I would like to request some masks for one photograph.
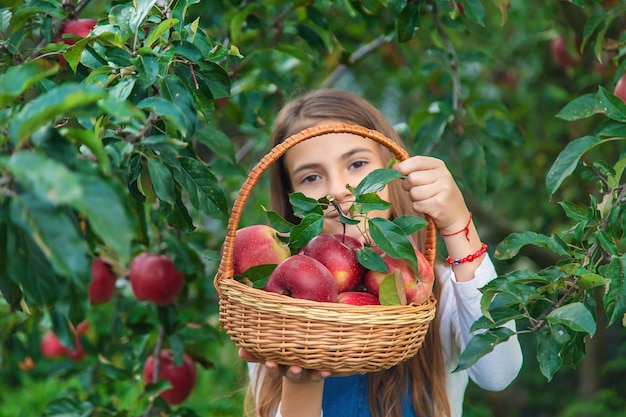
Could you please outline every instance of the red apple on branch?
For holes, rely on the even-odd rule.
[[[169,404],[174,405],[179,404],[185,401],[191,393],[196,384],[197,378],[197,370],[194,361],[187,355],[183,353],[183,361],[181,366],[175,366],[173,352],[167,349],[160,352],[160,364],[159,379],[168,380],[172,386],[158,395]],[[151,384],[154,380],[156,360],[155,356],[151,355],[147,359],[144,365],[143,374],[144,381]]]
[[[59,34],[55,37],[54,42],[62,41],[64,43],[68,45],[72,45],[76,43],[76,40],[70,37],[63,37],[64,34],[74,35],[78,37],[83,38],[87,37],[88,35],[95,26],[97,21],[93,19],[78,19],[76,20],[67,20],[63,22]]]
[[[91,267],[92,275],[92,280],[88,288],[89,292],[90,303],[93,305],[102,304],[111,300],[115,293],[116,289],[116,277],[112,270],[110,265],[106,263],[99,258],[93,258]]]
[[[380,305],[379,298],[375,295],[368,292],[360,291],[347,291],[338,294],[337,301],[339,303],[357,305],[363,306],[364,305]]]
[[[287,258],[276,267],[268,279],[264,290],[296,298],[322,302],[335,302],[338,295],[337,285],[331,272],[321,263],[315,259],[306,255],[298,254]]]
[[[53,359],[57,359],[62,358],[66,356],[66,349],[61,343],[57,336],[53,332],[49,331],[44,334],[41,341],[40,349],[43,356],[49,358]]]
[[[623,74],[618,80],[616,84],[614,89],[613,94],[621,99],[626,102],[626,74]]]
[[[582,57],[579,50],[580,46],[580,41],[577,40],[571,44],[570,43],[565,35],[562,34],[551,40],[551,50],[554,61],[560,66],[564,68],[570,68],[578,66],[582,61]]]
[[[162,306],[172,304],[180,294],[184,286],[185,280],[184,275],[178,270],[169,256],[162,254],[144,252],[135,257],[131,263],[129,275],[132,290],[137,299],[141,301],[147,300],[157,305]]]
[[[432,292],[432,288],[434,281],[434,272],[432,267],[428,261],[422,253],[416,249],[417,265],[418,270],[416,275],[409,260],[394,258],[385,253],[381,255],[388,268],[388,272],[383,272],[367,270],[364,281],[365,286],[369,292],[377,296],[379,295],[380,287],[385,277],[399,269],[404,285],[407,302],[410,303],[421,304],[426,301]]]
[[[233,266],[235,275],[241,275],[248,269],[254,266],[269,264],[278,264],[291,255],[290,250],[286,243],[282,242],[279,238],[276,230],[270,226],[261,224],[241,228],[236,231],[235,240],[233,250]]]
[[[313,238],[306,246],[301,249],[300,253],[314,258],[321,262],[332,274],[336,281],[339,293],[349,291],[355,288],[361,283],[365,273],[365,269],[358,261],[356,255],[357,250],[363,248],[363,244],[357,239],[348,235],[323,233]]]

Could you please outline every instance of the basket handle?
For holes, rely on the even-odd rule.
[[[315,137],[333,133],[349,133],[371,139],[387,147],[398,160],[402,161],[408,158],[408,153],[395,142],[377,131],[368,129],[358,125],[342,124],[334,124],[308,128],[301,131],[289,137],[273,148],[254,166],[241,188],[233,206],[227,227],[226,235],[222,250],[222,255],[218,271],[214,279],[215,287],[221,298],[221,291],[218,285],[222,279],[232,277],[234,273],[233,258],[235,236],[243,210],[245,204],[252,190],[268,167],[282,156],[292,147],[304,141]],[[436,253],[436,228],[433,222],[429,219],[429,223],[427,227],[425,255],[430,264],[434,265]]]

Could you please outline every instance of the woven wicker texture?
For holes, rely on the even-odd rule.
[[[336,133],[348,133],[372,139],[388,148],[398,160],[405,160],[408,154],[394,142],[378,132],[354,125],[339,124],[306,129],[290,137],[275,147],[256,164],[242,186],[233,206],[226,233],[220,266],[213,282],[220,297],[220,324],[236,345],[245,349],[257,357],[288,365],[298,365],[308,369],[327,370],[341,374],[373,372],[389,368],[415,355],[422,344],[429,325],[434,317],[436,301],[432,298],[422,305],[394,306],[357,306],[335,303],[326,303],[297,299],[252,288],[234,279],[233,258],[235,236],[246,201],[263,173],[289,149],[301,142],[322,135]],[[425,256],[433,266],[436,254],[436,228],[430,221],[427,227]]]

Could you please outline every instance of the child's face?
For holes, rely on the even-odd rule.
[[[294,191],[301,192],[306,196],[318,199],[325,196],[332,197],[341,205],[343,212],[347,213],[349,207],[353,201],[353,197],[346,187],[348,185],[355,187],[366,175],[375,169],[385,167],[387,161],[383,160],[380,150],[380,145],[372,140],[348,133],[337,133],[324,135],[307,140],[295,146],[285,154],[285,163]],[[323,232],[328,233],[343,233],[343,226],[340,222],[337,211],[330,206],[326,213]],[[346,234],[359,238],[361,236],[357,226],[346,226]],[[369,212],[368,217],[390,217],[390,210]],[[383,199],[389,202],[389,193],[386,187],[378,195]],[[359,225],[360,230],[364,230],[364,225]]]

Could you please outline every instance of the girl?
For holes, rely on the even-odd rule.
[[[392,202],[392,209],[375,213],[369,216],[392,218],[406,214],[430,215],[444,241],[448,255],[448,264],[436,265],[437,278],[433,290],[438,302],[437,314],[416,356],[388,370],[364,375],[332,376],[329,372],[304,370],[297,366],[285,367],[272,362],[262,363],[243,350],[239,353],[249,364],[251,408],[248,413],[260,417],[361,417],[461,417],[463,398],[469,378],[484,389],[495,391],[504,389],[513,381],[521,368],[522,356],[518,340],[514,337],[498,346],[469,369],[453,373],[460,353],[470,338],[470,327],[480,316],[480,289],[497,275],[478,234],[461,192],[443,162],[427,156],[414,156],[394,166],[406,178],[393,182],[381,192],[381,198]],[[291,221],[296,223],[288,199],[289,193],[298,191],[315,198],[331,195],[346,209],[352,198],[345,184],[354,186],[373,169],[385,167],[391,156],[388,150],[372,140],[351,134],[328,134],[310,139],[295,146],[270,168],[272,208]],[[401,145],[401,140],[385,117],[368,102],[352,94],[338,90],[322,89],[310,93],[286,105],[278,115],[273,134],[274,145],[305,128],[338,123],[359,125],[380,132]],[[323,233],[341,233],[344,227],[330,210],[324,224]],[[347,233],[359,238],[358,226],[348,226]],[[423,232],[414,237],[423,251]],[[514,330],[516,324],[512,322],[508,326]]]

